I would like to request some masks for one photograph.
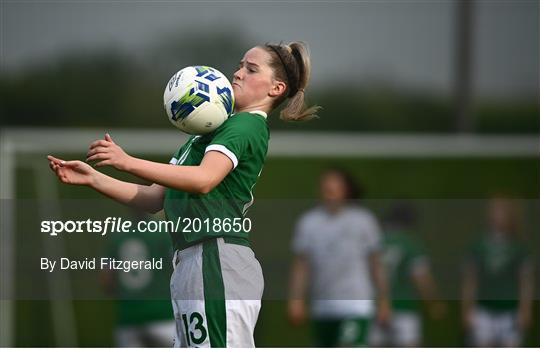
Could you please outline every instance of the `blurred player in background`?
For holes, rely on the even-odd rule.
[[[411,234],[416,224],[417,216],[415,211],[411,204],[403,202],[396,204],[391,208],[384,221],[385,231],[383,260],[389,281],[390,295],[392,302],[392,318],[386,326],[377,325],[373,326],[370,341],[370,346],[379,346],[416,347],[420,346],[422,341],[421,304],[420,299],[427,301],[430,316],[435,319],[440,319],[445,311],[445,305],[438,300],[436,286],[432,275],[428,257],[420,241]]]
[[[101,275],[101,280],[106,291],[113,296],[116,301],[117,326],[114,333],[115,346],[122,347],[172,347],[175,329],[172,305],[170,299],[169,283],[172,267],[170,261],[172,257],[172,251],[169,234],[162,232],[146,232],[134,231],[134,232],[110,234],[105,257],[114,258],[118,260],[141,260],[162,259],[162,269],[139,269],[126,272],[122,270],[104,270]],[[148,220],[148,216],[138,212],[135,218],[139,221]]]
[[[487,217],[489,231],[471,249],[465,265],[463,285],[463,300],[462,307],[464,324],[469,333],[472,345],[484,347],[502,346],[507,347],[513,347],[522,345],[524,331],[531,325],[533,292],[533,265],[520,235],[521,231],[521,212],[517,201],[500,196],[491,198],[488,204]]]
[[[311,300],[311,315],[318,346],[326,347],[345,346],[349,347],[366,345],[371,322],[376,312],[379,321],[384,322],[389,318],[390,309],[384,273],[380,256],[380,234],[377,220],[371,212],[350,200],[359,199],[360,193],[350,174],[340,169],[328,169],[320,177],[320,193],[323,204],[304,214],[298,222],[293,241],[294,258],[290,279],[290,298],[288,308],[289,319],[295,326],[303,323],[307,319],[306,292],[309,284]]]

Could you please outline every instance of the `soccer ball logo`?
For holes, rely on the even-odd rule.
[[[164,91],[164,104],[168,117],[172,124],[188,134],[206,134],[216,129],[231,115],[234,105],[234,98],[231,84],[225,76],[216,69],[205,66],[191,66],[178,71],[169,81]]]

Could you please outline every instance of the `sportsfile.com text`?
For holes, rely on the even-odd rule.
[[[174,221],[163,220],[157,221],[152,220],[135,222],[119,217],[108,217],[104,220],[94,220],[90,219],[82,220],[69,220],[65,221],[57,220],[45,220],[41,221],[41,233],[47,233],[51,236],[57,236],[62,233],[80,233],[84,232],[97,233],[103,236],[110,232],[119,233],[135,232],[135,231],[152,233],[159,232],[188,232],[213,231],[218,233],[223,232],[250,232],[252,228],[252,221],[248,218],[223,218],[203,219],[197,218],[179,217]]]

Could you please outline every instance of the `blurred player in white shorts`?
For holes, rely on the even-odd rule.
[[[487,214],[489,230],[479,241],[472,246],[465,266],[463,292],[463,320],[473,346],[487,347],[514,347],[522,345],[523,335],[531,324],[534,277],[532,264],[525,245],[519,235],[521,231],[520,216],[520,208],[517,200],[503,197],[494,197],[489,201]]]
[[[381,247],[379,227],[376,219],[372,213],[351,200],[359,198],[359,192],[351,176],[341,169],[330,169],[321,174],[320,189],[322,204],[304,214],[298,222],[292,245],[295,256],[292,268],[290,282],[289,318],[293,324],[301,324],[307,317],[306,295],[309,284],[311,300],[311,316],[318,346],[325,347],[345,346],[350,347],[366,345],[370,326],[377,312],[380,321],[385,321],[389,316],[389,305],[384,274],[379,256]]]
[[[372,327],[370,345],[378,347],[386,346],[409,347],[419,347],[422,343],[421,299],[427,303],[430,316],[435,319],[440,319],[445,311],[445,306],[438,299],[435,283],[430,268],[428,257],[420,241],[412,233],[417,220],[416,213],[411,203],[401,202],[393,205],[384,220],[385,231],[383,261],[389,282],[390,294],[392,301],[392,317],[386,326],[376,325]]]

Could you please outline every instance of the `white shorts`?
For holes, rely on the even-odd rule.
[[[416,347],[420,345],[421,337],[421,322],[420,317],[417,313],[409,311],[397,311],[392,313],[392,317],[388,326],[383,327],[375,323],[371,326],[370,341],[369,340],[370,346],[379,347],[397,346],[398,347]]]
[[[165,321],[153,322],[142,325],[123,326],[119,327],[115,330],[115,345],[119,347],[171,347],[173,343],[175,324],[171,319],[170,321]]]
[[[476,346],[492,346],[515,347],[520,346],[522,341],[522,334],[518,327],[517,320],[517,315],[515,311],[499,312],[495,312],[482,308],[476,308],[473,315],[471,333],[472,344]]]
[[[255,347],[253,335],[261,304],[264,282],[260,265],[250,247],[227,242],[222,238],[209,240],[175,253],[174,265],[175,269],[171,278],[171,293],[176,325],[175,347]]]

